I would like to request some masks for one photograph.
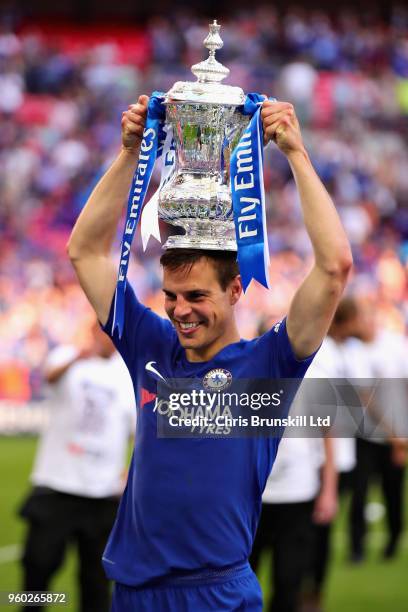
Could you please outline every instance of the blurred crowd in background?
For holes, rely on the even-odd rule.
[[[42,398],[41,366],[51,347],[71,340],[92,315],[65,254],[65,245],[71,229],[93,186],[120,149],[120,114],[142,93],[169,89],[176,80],[194,80],[189,67],[207,56],[202,42],[208,32],[208,23],[184,11],[167,17],[154,17],[143,28],[91,26],[86,29],[40,24],[14,28],[4,19],[0,29],[0,332],[2,348],[0,366],[0,397],[21,400]],[[335,200],[353,247],[355,267],[349,291],[374,297],[382,325],[404,333],[408,322],[407,279],[408,247],[408,9],[394,9],[389,24],[349,11],[339,11],[335,21],[322,11],[308,13],[290,7],[279,15],[269,6],[247,12],[237,12],[232,20],[220,18],[224,47],[216,57],[232,70],[227,83],[294,102],[302,126],[305,143],[316,169]],[[285,313],[292,295],[311,263],[311,248],[304,229],[294,183],[285,159],[272,144],[265,151],[265,179],[272,290],[253,285],[241,301],[238,318],[244,337],[253,337],[261,319],[275,320]],[[129,277],[143,302],[162,312],[158,256],[162,247],[152,239],[145,254],[137,237]]]

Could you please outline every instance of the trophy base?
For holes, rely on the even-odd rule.
[[[237,245],[235,237],[235,229],[233,220],[189,219],[177,219],[176,223],[174,219],[169,223],[185,231],[181,234],[170,235],[163,247],[164,249],[175,248],[226,251],[237,251]],[[166,219],[167,223],[170,220]]]
[[[225,251],[237,251],[237,245],[236,240],[224,237],[196,236],[186,235],[174,235],[169,237],[163,247],[165,249],[178,248]]]

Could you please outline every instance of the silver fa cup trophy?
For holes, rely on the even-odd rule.
[[[222,84],[222,80],[228,76],[229,70],[215,59],[215,52],[224,45],[219,33],[220,27],[215,20],[203,44],[209,51],[209,58],[193,66],[191,70],[196,77],[196,81],[176,82],[165,96],[166,114],[166,123],[172,126],[176,150],[175,168],[172,177],[162,188],[159,195],[158,212],[161,219],[184,230],[185,234],[169,236],[164,248],[193,248],[237,251],[230,186],[230,157],[250,119],[236,109],[245,103],[245,94],[241,88]]]

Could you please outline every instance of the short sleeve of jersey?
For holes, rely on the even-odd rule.
[[[106,324],[102,328],[111,338],[113,342],[126,364],[131,373],[134,370],[137,360],[148,355],[150,350],[154,353],[169,347],[174,335],[174,330],[170,322],[157,315],[138,301],[131,285],[126,283],[124,314],[124,326],[122,335],[119,339],[118,329],[112,336],[112,330],[114,310],[114,297],[113,299],[108,320]]]
[[[301,360],[297,359],[293,351],[288,335],[286,327],[286,318],[273,326],[271,330],[264,335],[266,341],[269,341],[272,347],[271,376],[277,378],[303,378],[317,351],[308,357]]]
[[[52,350],[48,355],[44,365],[44,372],[48,373],[51,369],[62,367],[70,362],[78,356],[78,349],[73,346],[64,345],[66,346],[60,346]]]

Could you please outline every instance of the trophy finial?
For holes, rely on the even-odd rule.
[[[215,19],[212,24],[209,24],[209,33],[203,42],[204,46],[209,50],[209,57],[204,61],[192,66],[191,70],[197,78],[198,82],[205,83],[216,83],[220,82],[229,75],[229,69],[224,66],[215,59],[215,52],[223,47],[223,42],[219,34],[219,32],[221,27]]]
[[[219,34],[221,26],[217,24],[217,20],[214,20],[212,24],[209,24],[210,33],[209,33],[203,42],[205,47],[208,49],[211,57],[215,57],[215,51],[221,49],[223,46],[223,42]]]
[[[166,94],[165,102],[171,104],[176,101],[181,103],[182,102],[209,104],[213,105],[240,106],[245,103],[245,95],[241,88],[223,84],[221,81],[229,75],[230,70],[215,59],[215,52],[223,47],[223,42],[219,34],[221,26],[215,19],[209,26],[209,32],[203,43],[209,54],[207,59],[192,66],[191,69],[197,80],[195,81],[177,81]]]

